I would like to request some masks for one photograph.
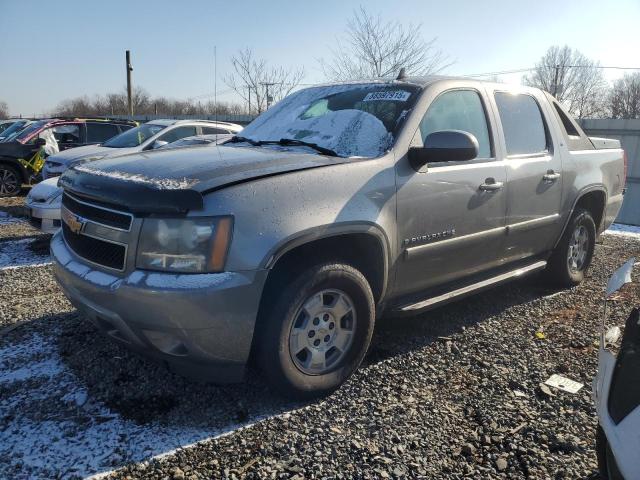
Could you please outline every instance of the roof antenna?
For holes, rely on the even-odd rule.
[[[406,74],[405,67],[402,67],[399,72],[398,76],[397,76],[396,80],[403,80],[406,78]]]

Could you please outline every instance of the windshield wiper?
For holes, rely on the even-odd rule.
[[[224,143],[243,143],[245,142],[250,144],[254,146],[258,146],[262,143],[248,138],[246,137],[235,135],[226,142]]]
[[[321,153],[325,155],[332,156],[339,156],[335,151],[318,145],[314,143],[302,141],[303,140],[285,138],[281,138],[279,141],[271,140],[259,141],[257,145],[274,144],[285,146],[304,146],[312,148]]]

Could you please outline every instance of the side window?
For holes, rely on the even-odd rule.
[[[159,137],[158,140],[167,141],[165,142],[171,143],[182,138],[196,135],[196,126],[181,126],[176,128],[175,128],[164,134]]]
[[[478,158],[492,158],[492,153],[489,132],[485,110],[480,97],[476,91],[470,90],[452,90],[442,94],[433,101],[422,120],[419,127],[423,143],[430,133],[442,130],[460,130],[473,134],[478,141],[479,147]]]
[[[220,128],[206,127],[202,127],[202,133],[203,135],[214,134],[227,134],[230,133],[226,130]]]
[[[540,109],[536,100],[531,95],[523,94],[514,94],[503,92],[495,92],[495,99],[505,137],[507,156],[515,155],[538,154],[548,152],[549,146],[545,126]]]
[[[119,133],[117,125],[106,123],[95,123],[87,122],[86,126],[87,128],[87,143],[101,143],[111,138]]]
[[[580,136],[580,135],[576,128],[571,121],[568,116],[561,108],[558,104],[554,102],[553,104],[557,115],[560,120],[562,125],[569,136]]]
[[[79,125],[75,124],[65,124],[61,125],[53,126],[53,134],[55,138],[58,143],[67,144],[75,144],[80,143],[80,130]]]

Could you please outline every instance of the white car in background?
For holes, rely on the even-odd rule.
[[[31,225],[46,233],[54,233],[61,227],[61,211],[62,189],[57,187],[58,175],[50,177],[34,186],[27,196],[26,205],[29,211]],[[217,145],[226,141],[234,135],[229,133],[216,133],[204,135],[184,137],[168,144],[160,143],[153,149],[163,149],[193,146]],[[209,125],[200,126],[201,131],[209,131],[213,129],[234,129],[235,133],[240,131],[243,127],[232,124],[222,124],[218,122],[220,126],[213,127]],[[73,164],[96,159],[90,153],[89,158],[78,158],[67,164],[67,168]],[[156,123],[150,122],[113,138],[121,137],[150,123],[155,127]],[[164,142],[161,140],[149,138],[140,145],[149,143],[152,145],[156,142]],[[127,150],[122,154],[131,152],[131,147],[122,147],[120,151]],[[80,147],[69,151],[85,149],[90,147]],[[150,129],[142,129],[142,131],[153,131]],[[60,155],[54,155],[48,158],[58,157]]]
[[[78,163],[156,149],[186,137],[201,135],[233,135],[242,130],[242,126],[232,123],[201,120],[182,120],[161,119],[148,122],[120,134],[99,145],[92,145],[69,149],[48,157],[42,170],[43,179],[59,176],[69,167]]]

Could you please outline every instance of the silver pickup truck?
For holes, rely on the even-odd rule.
[[[320,86],[297,91],[264,113],[224,146],[147,152],[72,167],[63,175],[62,230],[52,238],[51,249],[58,281],[71,302],[107,335],[138,351],[162,361],[176,372],[220,382],[239,380],[249,362],[263,371],[268,383],[288,396],[309,397],[328,393],[346,381],[365,357],[376,319],[383,315],[414,314],[529,273],[544,270],[549,280],[563,287],[579,284],[590,264],[597,235],[612,223],[622,203],[625,180],[625,158],[618,141],[590,138],[548,93],[531,88],[443,77],[402,78],[391,81],[371,81]]]

